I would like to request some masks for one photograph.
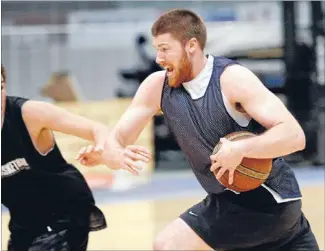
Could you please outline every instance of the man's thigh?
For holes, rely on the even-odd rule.
[[[153,246],[154,250],[210,250],[214,250],[207,245],[197,233],[193,231],[191,227],[186,224],[180,217],[168,225],[159,233],[154,242]]]

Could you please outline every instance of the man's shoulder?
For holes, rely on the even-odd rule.
[[[166,77],[166,71],[164,70],[160,71],[157,71],[149,75],[148,78],[150,81],[154,81],[156,83],[163,83]]]
[[[21,108],[24,103],[30,99],[28,99],[23,97],[17,96],[8,96],[10,95],[6,96],[6,101],[7,105],[10,105],[12,107],[19,107]]]
[[[6,99],[6,113],[9,114],[13,114],[11,115],[15,117],[13,118],[22,118],[25,122],[26,116],[26,115],[30,114],[34,114],[38,112],[33,112],[31,111],[35,110],[35,104],[36,102],[27,98],[26,98],[19,96],[7,96]]]
[[[149,107],[156,109],[160,108],[160,103],[162,92],[164,82],[166,75],[166,71],[158,71],[151,74],[143,81],[138,89],[134,99],[134,103],[137,104],[144,104]]]
[[[153,91],[157,91],[161,89],[160,87],[162,87],[165,81],[166,77],[166,71],[158,71],[149,75],[144,81],[141,85],[142,88],[148,89]]]

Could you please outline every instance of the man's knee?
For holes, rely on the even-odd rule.
[[[169,225],[164,228],[158,235],[154,241],[153,246],[153,250],[212,250],[182,219],[178,218],[173,222]]]
[[[171,247],[169,247],[169,243],[166,239],[159,235],[155,238],[155,239],[153,243],[153,250],[171,250]]]

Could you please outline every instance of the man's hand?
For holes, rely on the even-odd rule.
[[[244,156],[243,153],[238,146],[237,142],[233,141],[230,141],[224,138],[220,138],[221,146],[219,150],[216,154],[210,156],[210,157],[212,164],[210,171],[214,172],[215,175],[218,180],[222,177],[224,173],[228,170],[229,174],[229,184],[233,183],[234,176],[234,172],[239,164],[240,164]],[[219,170],[220,171],[216,172],[218,168]]]
[[[118,169],[124,169],[130,172],[135,175],[138,175],[142,168],[143,162],[147,163],[151,160],[151,155],[149,151],[144,147],[136,145],[130,145],[124,148],[121,148],[120,155],[120,164]],[[92,145],[82,148],[76,158],[81,164],[90,167],[103,164],[110,167],[110,161],[107,154],[103,148],[99,148]]]

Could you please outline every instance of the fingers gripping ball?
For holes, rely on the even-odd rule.
[[[272,167],[272,159],[261,159],[247,158],[243,158],[242,162],[236,169],[234,175],[234,182],[230,185],[228,181],[229,174],[226,171],[223,175],[219,180],[222,185],[234,191],[239,192],[243,192],[252,190],[262,185],[268,177],[271,171]],[[240,132],[236,132],[226,135],[225,138],[231,141],[241,140],[247,138],[257,136],[251,132],[241,131]],[[219,150],[222,143],[220,141],[215,147],[212,154],[216,154]],[[213,173],[217,174],[218,169]]]

